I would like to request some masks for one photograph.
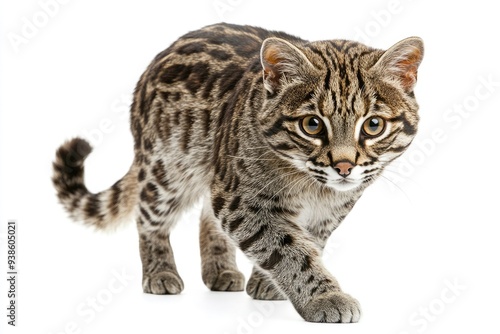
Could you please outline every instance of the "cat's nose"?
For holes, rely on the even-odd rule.
[[[350,174],[352,169],[354,166],[351,162],[347,161],[342,161],[335,164],[334,168],[340,176],[345,177],[346,177]]]

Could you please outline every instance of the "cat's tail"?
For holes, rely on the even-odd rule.
[[[53,164],[53,175],[52,180],[57,192],[57,196],[72,219],[101,230],[113,228],[130,219],[138,200],[137,168],[133,165],[125,176],[110,188],[96,194],[89,192],[84,183],[84,161],[93,149],[88,142],[80,138],[75,138],[64,143],[56,152],[56,158]]]

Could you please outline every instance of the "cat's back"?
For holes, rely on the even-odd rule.
[[[297,43],[305,42],[303,40],[283,32],[271,31],[251,26],[243,26],[224,23],[220,23],[202,28],[188,33],[179,38],[170,46],[156,56],[144,74],[138,86],[147,84],[162,88],[178,86],[193,98],[206,99],[223,99],[230,90],[235,88],[237,83],[243,76],[260,74],[262,70],[260,59],[260,50],[264,39],[271,37],[279,37]]]
[[[168,59],[176,59],[188,62],[189,60],[206,61],[211,63],[224,62],[231,62],[238,63],[243,66],[245,64],[253,64],[255,60],[259,61],[260,50],[263,40],[270,37],[278,37],[298,43],[305,42],[299,38],[282,32],[266,30],[258,27],[221,23],[204,27],[198,30],[192,31],[182,36],[168,48],[157,55],[153,63],[160,63]]]
[[[145,137],[160,137],[163,143],[178,144],[178,138],[187,138],[181,145],[186,148],[192,146],[194,141],[211,147],[216,120],[225,112],[224,106],[231,97],[237,95],[244,99],[244,94],[248,93],[252,82],[262,78],[262,66],[260,60],[260,50],[264,39],[274,36],[300,43],[305,41],[288,34],[250,26],[244,26],[221,23],[190,32],[182,36],[166,49],[157,55],[140,78],[135,91],[131,115],[131,126],[136,148],[140,148]],[[171,141],[173,135],[176,139]]]

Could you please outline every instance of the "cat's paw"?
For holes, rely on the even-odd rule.
[[[336,291],[323,295],[319,296],[312,300],[302,309],[298,311],[306,321],[313,322],[344,323],[354,323],[359,321],[361,312],[360,306],[357,300],[352,297],[351,296],[340,291]]]
[[[259,273],[253,272],[247,284],[246,291],[253,299],[262,300],[287,300],[286,296],[278,289],[270,279]]]
[[[210,290],[215,291],[243,291],[245,280],[244,275],[240,272],[236,270],[225,270],[220,272],[220,273],[216,271],[204,272],[203,276],[203,280],[205,284]]]
[[[143,281],[143,289],[144,293],[157,294],[161,295],[168,294],[179,294],[183,290],[184,286],[183,282],[181,278],[176,272],[170,271],[161,272],[144,276]]]

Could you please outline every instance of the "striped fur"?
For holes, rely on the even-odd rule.
[[[356,42],[341,40],[310,42],[279,32],[269,31],[254,27],[219,24],[186,34],[157,56],[142,76],[135,91],[131,114],[131,128],[135,142],[135,159],[129,172],[110,189],[97,194],[90,194],[83,183],[83,162],[91,150],[87,142],[78,138],[66,143],[57,151],[53,179],[60,200],[73,219],[101,229],[113,226],[130,215],[135,214],[140,238],[140,249],[143,266],[143,288],[146,293],[173,294],[182,292],[183,283],[177,271],[169,238],[171,230],[181,214],[201,197],[205,198],[200,227],[200,243],[203,281],[211,290],[238,291],[244,289],[244,278],[235,263],[235,245],[256,264],[247,285],[247,293],[257,299],[289,299],[304,320],[319,322],[357,322],[361,313],[357,300],[342,292],[335,278],[326,270],[321,261],[322,250],[329,236],[351,210],[365,188],[377,178],[388,164],[402,154],[410,144],[417,130],[418,108],[413,91],[423,53],[422,41],[415,37],[401,41],[386,51],[371,48]]]

